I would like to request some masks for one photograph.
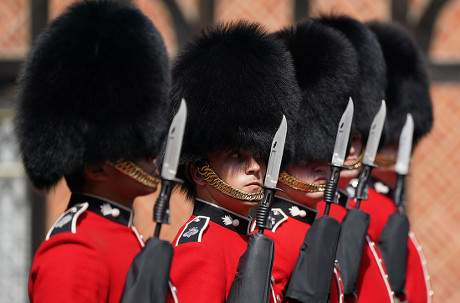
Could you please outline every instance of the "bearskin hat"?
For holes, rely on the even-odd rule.
[[[358,56],[359,72],[359,80],[353,90],[352,97],[355,105],[352,132],[361,135],[363,140],[367,140],[372,122],[380,107],[382,101],[385,97],[386,77],[386,66],[382,51],[379,43],[373,32],[363,24],[356,20],[346,16],[324,16],[316,20],[322,23],[330,26],[340,31],[348,38],[355,48]]]
[[[411,113],[414,121],[414,130],[413,141],[414,145],[426,134],[430,131],[433,122],[432,103],[429,90],[429,84],[428,75],[424,60],[420,51],[411,37],[403,28],[394,24],[372,22],[367,25],[376,35],[381,46],[387,66],[387,85],[386,89],[387,117],[385,124],[385,139],[383,145],[398,143],[401,131],[406,119],[407,113]]]
[[[339,122],[346,107],[359,73],[356,51],[350,41],[340,32],[330,27],[311,20],[307,20],[292,27],[278,31],[274,35],[284,42],[293,57],[297,81],[301,91],[302,99],[297,114],[295,126],[295,144],[294,161],[299,162],[311,162],[317,160],[331,161]]]
[[[243,21],[234,23],[220,24],[203,30],[201,34],[185,46],[176,61],[172,71],[172,114],[176,111],[182,97],[186,100],[188,113],[178,173],[185,181],[182,187],[192,198],[194,194],[194,186],[187,177],[188,165],[206,159],[213,151],[239,148],[249,150],[260,150],[269,153],[272,141],[284,114],[288,122],[288,133],[284,153],[287,159],[292,152],[292,137],[290,128],[300,101],[300,93],[295,78],[295,74],[291,56],[281,42],[267,33],[260,25]]]
[[[173,113],[177,108],[182,97],[186,99],[188,114],[180,163],[189,164],[206,159],[210,153],[216,150],[226,150],[237,148],[269,152],[272,141],[284,114],[290,124],[299,103],[300,96],[290,55],[280,42],[266,33],[259,24],[240,21],[236,23],[222,24],[203,30],[202,34],[186,45],[176,60],[172,73],[172,99]]]
[[[39,37],[29,55],[19,78],[19,91],[16,121],[16,130],[25,169],[35,187],[39,189],[48,189],[57,183],[59,179],[80,169],[84,163],[95,161],[115,161],[120,158],[131,160],[158,154],[167,128],[167,116],[169,101],[168,57],[162,38],[151,21],[138,9],[126,1],[87,1],[74,4],[61,16],[54,20]]]

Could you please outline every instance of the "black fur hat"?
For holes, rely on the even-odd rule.
[[[387,113],[387,119],[385,123],[385,138],[384,145],[389,144],[398,143],[401,130],[406,120],[407,113],[411,113],[414,120],[414,132],[413,139],[414,145],[426,134],[430,131],[433,123],[432,103],[429,90],[429,84],[428,75],[424,60],[421,53],[415,43],[407,32],[399,26],[393,24],[372,22],[367,25],[376,35],[381,46],[387,66],[387,84],[386,91]]]
[[[359,80],[353,90],[352,97],[355,104],[352,131],[362,136],[363,141],[367,140],[371,124],[381,105],[381,101],[385,99],[386,76],[386,66],[382,51],[379,43],[373,32],[360,22],[347,16],[326,16],[316,19],[323,24],[329,25],[343,33],[350,41],[357,51],[359,68]]]
[[[25,169],[35,187],[39,189],[48,189],[57,183],[59,179],[80,169],[84,163],[96,161],[115,161],[120,158],[131,160],[158,154],[167,128],[168,96],[169,92],[168,59],[163,40],[153,24],[141,11],[125,1],[87,1],[74,4],[61,16],[54,20],[40,36],[28,57],[19,79],[19,94],[16,121],[16,129]]]
[[[339,121],[347,105],[358,77],[358,67],[356,51],[348,39],[340,32],[330,27],[311,20],[307,20],[290,28],[279,31],[274,34],[284,42],[290,51],[293,58],[298,84],[301,90],[302,100],[296,117],[295,136],[295,161],[308,163],[317,160],[330,161],[332,157]]]
[[[215,26],[204,30],[201,35],[188,44],[179,55],[172,72],[172,101],[175,112],[182,97],[186,99],[188,110],[188,115],[181,157],[181,164],[190,164],[207,158],[210,153],[218,149],[228,150],[234,148],[269,151],[273,137],[277,130],[284,113],[288,121],[292,120],[300,99],[299,90],[296,83],[292,60],[288,52],[278,40],[270,36],[257,24],[240,21],[241,22]]]
[[[223,24],[204,29],[201,34],[185,46],[176,61],[172,73],[172,94],[173,114],[177,109],[181,98],[186,98],[188,114],[181,155],[179,172],[186,173],[188,165],[208,158],[209,154],[217,150],[229,150],[235,148],[250,150],[261,150],[269,154],[272,140],[285,114],[289,129],[300,101],[300,93],[295,78],[291,55],[278,39],[267,34],[260,25],[243,21],[235,23]],[[290,128],[288,134],[284,153],[288,158],[292,148],[290,142]],[[193,185],[183,176],[186,181],[183,188],[193,197]]]

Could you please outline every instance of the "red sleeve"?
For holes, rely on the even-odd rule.
[[[222,252],[214,251],[202,242],[190,242],[176,246],[171,268],[170,279],[172,284],[176,287],[178,298],[180,303],[197,302],[225,302],[227,293],[226,284],[227,286],[225,262]]]
[[[74,234],[66,233],[67,234],[57,235],[42,244],[34,259],[29,279],[29,297],[31,302],[35,303],[48,302],[107,302],[109,290],[109,271],[105,263],[100,257],[96,249],[84,241],[83,237],[78,237]]]

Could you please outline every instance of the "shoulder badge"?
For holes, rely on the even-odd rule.
[[[201,242],[203,232],[204,232],[207,227],[209,223],[210,218],[205,216],[197,216],[192,220],[186,224],[186,225],[176,242],[176,246],[177,246],[184,243],[191,242]]]
[[[64,232],[69,232],[76,233],[76,226],[77,220],[80,214],[84,212],[88,207],[89,203],[85,202],[85,203],[76,204],[60,216],[56,222],[51,228],[46,237],[47,241],[52,236]]]
[[[288,215],[285,214],[281,208],[273,208],[272,207],[270,216],[272,228],[271,231],[274,233],[279,226],[279,225],[288,219]]]

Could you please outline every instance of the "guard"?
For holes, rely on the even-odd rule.
[[[289,124],[297,108],[300,98],[291,57],[288,52],[279,41],[265,32],[259,24],[241,22],[220,25],[206,29],[183,49],[175,65],[173,71],[172,100],[175,111],[181,98],[187,99],[188,116],[182,149],[179,172],[183,174],[184,183],[182,187],[194,201],[193,215],[180,230],[173,243],[175,250],[171,269],[170,280],[176,286],[179,302],[226,302],[236,272],[239,259],[247,248],[251,221],[249,211],[258,205],[263,197],[263,184],[271,143],[284,114]],[[272,287],[270,300],[276,302],[280,297],[276,288]]]
[[[427,70],[421,53],[408,33],[398,25],[373,22],[368,26],[376,35],[382,48],[388,70],[388,84],[386,88],[386,96],[388,107],[388,113],[385,127],[386,135],[377,154],[376,161],[379,167],[373,171],[373,180],[372,185],[376,193],[372,204],[385,205],[387,212],[378,212],[374,209],[368,209],[369,213],[379,219],[380,223],[374,235],[374,241],[382,242],[382,231],[387,227],[389,217],[395,213],[394,194],[396,187],[396,179],[395,166],[400,134],[408,113],[412,115],[414,126],[412,145],[413,151],[424,136],[430,132],[433,121],[432,103],[429,90],[429,83]],[[399,298],[411,302],[431,302],[433,294],[431,287],[429,275],[422,249],[413,232],[409,232],[407,244],[407,262],[404,289],[395,290]]]
[[[19,93],[16,121],[17,134],[25,170],[35,188],[45,192],[53,188],[60,179],[64,178],[72,194],[66,211],[52,227],[34,257],[29,280],[29,297],[31,302],[119,302],[128,269],[135,256],[144,244],[132,224],[132,205],[135,197],[148,194],[156,190],[159,180],[154,158],[158,155],[167,129],[168,94],[169,90],[167,55],[162,39],[152,22],[133,5],[118,1],[86,1],[73,4],[42,33],[28,57],[19,80]]]

